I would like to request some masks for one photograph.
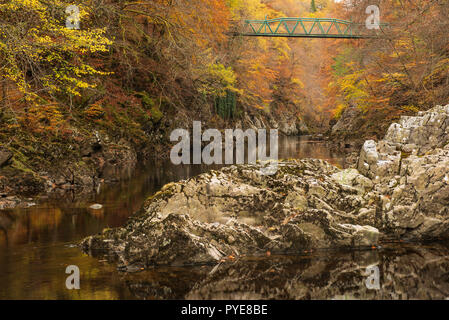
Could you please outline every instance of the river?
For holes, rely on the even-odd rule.
[[[217,267],[209,266],[182,268],[163,267],[133,274],[128,274],[117,271],[115,266],[83,254],[76,245],[82,238],[99,232],[106,227],[117,227],[123,225],[128,217],[141,206],[145,198],[156,192],[166,183],[186,179],[212,168],[207,166],[175,166],[168,162],[151,162],[134,171],[126,173],[127,178],[116,184],[104,186],[86,197],[79,197],[69,193],[62,195],[40,198],[35,206],[29,208],[0,211],[0,299],[217,299],[370,299],[444,299],[449,297],[449,244],[389,244],[382,248],[368,251],[338,251],[302,252],[295,256],[276,256],[261,258],[250,258]],[[281,139],[279,149],[280,158],[317,158],[326,160],[340,167],[345,165],[343,156],[331,152],[326,142],[297,137],[286,137]],[[81,290],[67,290],[65,284],[66,277],[65,270],[68,265],[77,265],[81,272]],[[96,203],[104,205],[102,210],[90,210],[89,206]]]

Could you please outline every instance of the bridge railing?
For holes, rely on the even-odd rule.
[[[378,32],[375,30],[368,30],[364,24],[355,23],[351,21],[329,18],[274,18],[276,19],[254,20],[246,20],[244,24],[243,30],[240,34],[244,36],[288,37],[326,38],[353,38],[351,39],[377,37]],[[388,24],[381,24],[380,29],[385,28]]]

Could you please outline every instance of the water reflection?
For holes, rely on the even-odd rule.
[[[449,281],[448,277],[449,263],[449,246],[441,244],[430,247],[404,245],[376,251],[336,252],[327,253],[323,252],[305,256],[285,257],[275,257],[259,259],[247,259],[215,267],[197,268],[190,274],[185,270],[172,269],[150,271],[138,274],[128,274],[123,276],[128,288],[132,294],[141,299],[226,299],[286,299],[290,300],[327,299],[445,299],[449,297]],[[377,266],[380,271],[379,287],[377,291],[366,284],[369,275],[366,270],[370,266]]]
[[[341,168],[345,166],[345,159],[343,155],[334,151],[330,150],[328,143],[325,141],[317,140],[306,137],[299,138],[295,137],[284,137],[279,140],[279,150],[283,150],[280,153],[280,158],[287,159],[291,158],[296,159],[310,158],[321,159],[325,160],[334,165]]]

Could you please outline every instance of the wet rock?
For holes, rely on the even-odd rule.
[[[2,197],[0,200],[0,210],[9,209],[15,208],[16,207],[22,202],[21,199],[15,196],[5,196],[7,197]]]
[[[0,210],[10,209],[19,208],[26,208],[31,207],[36,205],[32,200],[32,199],[23,200],[16,196],[6,196],[0,198]]]

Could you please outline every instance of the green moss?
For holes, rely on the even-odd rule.
[[[151,121],[155,124],[159,123],[161,119],[162,119],[164,115],[163,114],[159,109],[158,107],[154,106],[153,106],[150,111],[151,113]]]
[[[406,112],[408,112],[414,114],[419,112],[419,108],[413,105],[406,105],[399,107]]]
[[[410,157],[411,153],[403,152],[401,152],[401,159],[408,159],[406,158]]]
[[[27,167],[25,164],[18,160],[14,158],[13,157],[11,167],[22,172],[24,172],[34,174],[34,171]]]
[[[175,183],[171,183],[166,185],[160,191],[151,196],[147,198],[146,203],[147,205],[156,200],[162,199],[166,199],[171,196],[175,193],[176,185]]]
[[[148,93],[144,91],[145,92],[140,92],[136,94],[139,98],[140,96],[141,102],[143,107],[148,110],[154,107],[155,106],[155,102],[148,94]]]

